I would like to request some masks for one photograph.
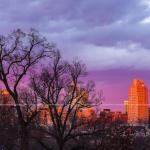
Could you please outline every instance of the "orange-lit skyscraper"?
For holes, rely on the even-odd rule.
[[[144,81],[140,80],[133,80],[131,87],[129,89],[128,106],[128,122],[131,123],[147,123],[148,121],[149,116],[148,109],[148,92],[147,88],[144,83]]]

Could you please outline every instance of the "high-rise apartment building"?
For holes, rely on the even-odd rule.
[[[128,102],[128,112],[127,110],[128,118],[128,122],[131,123],[147,123],[149,118],[148,107],[148,90],[146,86],[142,80],[135,80],[137,79],[133,80],[132,84],[129,89]]]

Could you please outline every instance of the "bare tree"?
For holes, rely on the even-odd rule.
[[[19,123],[21,130],[20,138],[21,138],[21,145],[20,149],[23,150],[27,150],[28,141],[26,137],[27,131],[27,127],[30,122],[30,120],[29,122],[24,118],[23,113],[21,109],[20,104],[18,90],[19,85],[24,84],[23,80],[27,75],[30,69],[32,69],[34,65],[38,63],[44,58],[48,56],[50,56],[50,54],[55,48],[53,44],[49,44],[44,37],[41,36],[38,32],[33,29],[31,29],[29,33],[25,33],[18,29],[11,33],[10,35],[6,36],[0,36],[0,79],[3,84],[4,85],[11,96],[15,103],[15,107],[17,114]],[[32,114],[29,120],[33,119],[34,114]]]
[[[63,61],[58,51],[54,56],[50,65],[46,68],[41,71],[40,75],[36,75],[31,79],[33,87],[39,97],[43,103],[47,105],[51,121],[51,125],[49,127],[48,134],[55,139],[58,145],[58,149],[61,150],[63,149],[66,142],[72,139],[74,139],[80,136],[89,134],[90,130],[83,131],[88,123],[84,120],[79,117],[79,114],[86,109],[94,107],[99,101],[99,97],[90,93],[94,93],[94,86],[93,82],[90,82],[86,85],[81,82],[81,78],[86,74],[86,70],[85,66],[78,61],[74,61],[70,64],[65,61]]]

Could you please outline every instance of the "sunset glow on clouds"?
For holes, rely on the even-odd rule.
[[[150,89],[150,21],[150,0],[75,0],[9,0],[4,1],[0,0],[0,25],[1,33],[7,33],[16,28],[20,28],[27,31],[30,28],[37,28],[41,33],[47,37],[49,41],[55,42],[65,58],[70,59],[78,57],[86,64],[89,72],[89,76],[97,83],[98,89],[103,89],[106,100],[110,103],[123,103],[123,100],[127,98],[128,87],[133,78],[142,78],[149,87]]]

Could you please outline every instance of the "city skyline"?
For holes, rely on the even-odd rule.
[[[139,79],[144,80],[148,88],[148,96],[150,93],[150,88],[149,90],[150,84],[150,82],[148,76],[148,72],[147,74],[141,73],[143,72],[138,72],[138,75],[134,75],[133,71],[129,72],[126,72],[125,70],[125,74],[129,74],[128,75],[127,77],[123,76],[124,72],[124,71],[119,71],[119,80],[123,82],[119,83],[121,84],[117,84],[116,85],[115,80],[118,80],[116,76],[114,76],[110,79],[106,77],[106,74],[102,74],[102,78],[107,82],[107,85],[102,88],[104,94],[105,100],[103,101],[102,108],[110,108],[114,111],[124,111],[124,107],[123,102],[128,99],[128,94],[129,86],[134,79]],[[100,84],[96,82],[98,89],[100,89]],[[111,71],[106,71],[109,72],[108,74],[110,74]],[[149,97],[148,100],[149,102]],[[149,105],[150,107],[150,102]],[[113,74],[112,72],[111,74]],[[145,79],[144,77],[145,75]],[[100,78],[99,76],[98,78]],[[113,80],[114,78],[114,82]],[[130,77],[129,75],[130,74]]]
[[[127,98],[127,84],[129,84],[132,79],[136,78],[143,79],[150,87],[150,66],[149,68],[150,60],[150,43],[149,45],[150,33],[149,27],[150,21],[150,0],[130,0],[124,1],[116,0],[106,1],[98,0],[90,1],[84,0],[80,1],[68,0],[46,0],[41,1],[41,0],[26,1],[20,0],[4,0],[0,4],[1,11],[0,16],[1,21],[0,26],[1,30],[1,34],[6,34],[15,29],[20,28],[25,31],[31,28],[35,28],[51,42],[56,43],[62,54],[65,59],[70,60],[77,57],[87,65],[87,69],[89,73],[89,79],[93,79],[97,85],[97,90],[103,90],[106,99],[105,104],[109,103],[114,104],[122,103],[123,100]],[[114,109],[123,110],[123,106],[120,107]]]
[[[99,110],[103,111],[105,109],[109,109],[115,112],[119,112],[126,113],[125,102],[128,101],[129,95],[128,91],[129,91],[131,83],[132,82],[135,80],[141,81],[144,82],[144,80],[135,78],[136,79],[131,79],[133,80],[129,81],[129,85],[127,81],[127,90],[122,92],[126,93],[126,99],[119,99],[120,101],[120,103],[110,103],[110,101],[106,101],[105,96],[104,94],[103,96],[103,90],[102,93],[102,97],[104,97],[104,100],[102,100],[102,104],[100,106]],[[2,94],[6,95],[10,95],[9,94],[5,88],[3,87],[4,88],[0,88],[0,89],[2,93]],[[149,97],[148,95],[148,105],[150,109]],[[148,85],[147,88],[147,95],[149,91]],[[41,105],[40,103],[39,106]]]
[[[0,149],[25,150],[120,150],[133,150],[150,149],[150,143],[148,142],[150,138],[150,41],[150,0],[0,0]]]

